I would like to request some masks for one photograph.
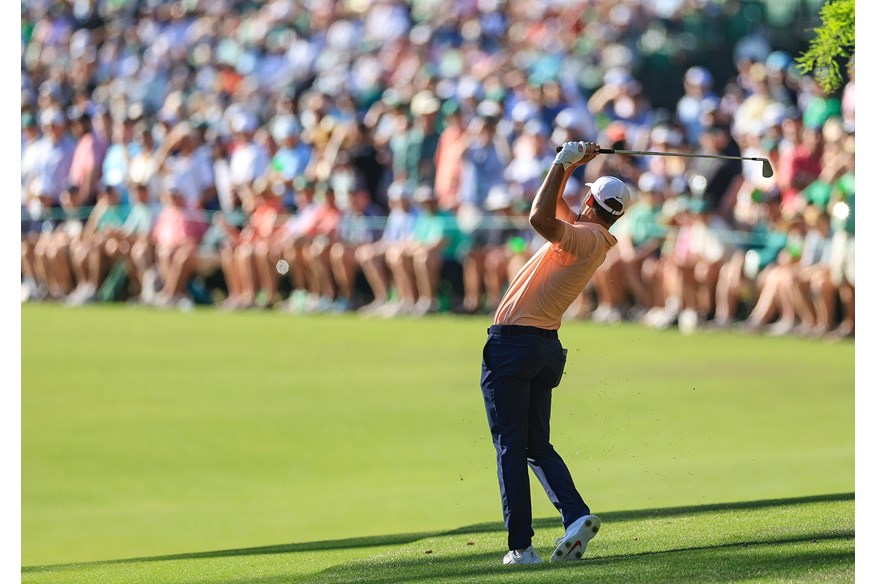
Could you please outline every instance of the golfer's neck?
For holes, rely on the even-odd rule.
[[[607,224],[602,219],[597,216],[591,214],[592,212],[586,210],[578,216],[576,223],[590,223],[602,226],[607,230],[611,227]]]

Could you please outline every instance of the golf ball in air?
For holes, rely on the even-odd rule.
[[[284,275],[288,272],[289,268],[289,264],[286,260],[280,259],[276,265],[276,269],[279,274]]]

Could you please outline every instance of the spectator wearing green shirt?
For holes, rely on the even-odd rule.
[[[837,328],[830,332],[830,336],[840,338],[854,336],[855,312],[854,308],[855,302],[855,195],[854,170],[841,177],[829,206],[833,235],[831,241],[830,263],[832,283],[838,288],[843,316]]]
[[[126,264],[128,275],[135,290],[139,290],[140,296],[144,296],[146,274],[154,264],[154,255],[150,241],[150,234],[155,222],[155,212],[150,202],[150,195],[147,183],[135,183],[130,190],[130,195],[133,201],[126,218],[119,231],[116,242],[118,257]],[[149,292],[155,292],[154,286],[146,292],[144,300],[150,299]]]
[[[662,177],[650,172],[642,173],[638,183],[639,195],[636,202],[619,222],[616,232],[624,284],[635,303],[634,310],[630,310],[632,320],[638,320],[648,310],[656,306],[662,306],[661,284],[658,277],[657,265],[659,261],[661,248],[666,232],[666,227],[660,223],[661,209],[665,196],[666,183]]]
[[[387,309],[386,315],[405,314],[419,316],[439,311],[438,290],[443,264],[448,260],[459,261],[459,253],[462,247],[462,235],[454,215],[438,209],[438,203],[433,188],[423,184],[414,191],[414,199],[421,211],[415,222],[411,242],[404,246],[391,249],[387,254],[387,262],[391,270],[398,289],[400,301],[392,310]]]
[[[116,255],[117,245],[115,241],[125,220],[126,210],[119,205],[120,193],[116,186],[101,184],[98,188],[97,202],[79,236],[71,240],[69,249],[72,268],[78,283],[77,287],[66,299],[66,304],[74,306],[94,301],[97,297],[97,292],[110,266],[110,261]]]

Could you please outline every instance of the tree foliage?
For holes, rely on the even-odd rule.
[[[820,11],[821,26],[815,29],[816,36],[811,40],[809,48],[796,60],[802,73],[813,71],[815,77],[826,93],[830,94],[836,91],[843,84],[843,74],[841,68],[842,59],[854,56],[855,46],[855,0],[829,0]]]

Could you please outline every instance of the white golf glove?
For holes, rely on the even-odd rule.
[[[571,141],[565,143],[555,157],[554,164],[557,165],[562,164],[565,171],[573,164],[584,158],[586,151],[585,143],[582,141]]]

